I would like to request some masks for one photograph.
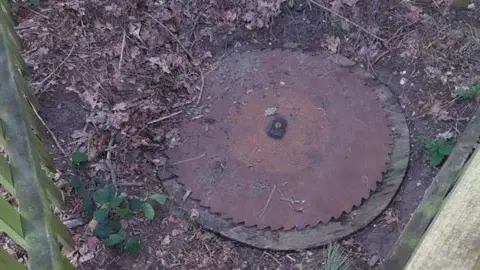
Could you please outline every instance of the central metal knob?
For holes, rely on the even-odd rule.
[[[283,116],[279,115],[274,115],[274,119],[270,122],[267,133],[268,136],[275,139],[280,139],[284,137],[287,131],[287,127],[288,125],[287,121]]]

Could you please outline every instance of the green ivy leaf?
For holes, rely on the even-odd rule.
[[[114,197],[110,200],[109,205],[114,208],[119,207],[122,202],[123,202],[123,198],[121,196],[118,196]]]
[[[105,222],[100,222],[97,225],[96,229],[95,227],[95,235],[100,238],[103,239],[107,238],[110,233],[110,229],[107,223]]]
[[[151,204],[146,202],[142,204],[142,209],[144,213],[146,218],[149,220],[153,220],[155,216],[155,213],[153,208]]]
[[[119,233],[115,234],[113,234],[109,235],[107,239],[105,240],[105,244],[108,246],[115,246],[119,244],[125,240],[126,237],[127,236]]]
[[[162,205],[165,204],[166,200],[167,200],[167,196],[163,194],[157,193],[150,195],[148,198]]]
[[[107,220],[108,218],[109,213],[109,209],[107,208],[101,208],[96,210],[94,216],[97,221],[102,222]]]
[[[78,166],[87,162],[88,162],[88,157],[85,153],[79,152],[74,152],[71,157],[72,164]]]
[[[95,205],[92,199],[92,195],[90,191],[86,190],[81,190],[80,193],[81,195],[83,208],[85,216],[89,219],[90,219],[93,217],[95,209]]]
[[[108,221],[108,225],[112,233],[113,232],[118,232],[122,229],[120,219],[111,219]]]
[[[70,185],[71,185],[73,189],[77,190],[77,191],[84,188],[83,184],[80,179],[79,177],[73,177],[70,183]]]
[[[140,211],[142,210],[142,206],[144,202],[138,199],[134,198],[133,198],[128,201],[128,207],[131,211],[135,213]]]
[[[94,202],[98,204],[103,205],[108,203],[110,199],[110,192],[107,186],[103,188],[101,188],[95,191],[93,198]]]
[[[132,256],[136,256],[139,254],[140,250],[140,244],[138,239],[134,238],[127,238],[124,243],[124,248],[128,254]]]

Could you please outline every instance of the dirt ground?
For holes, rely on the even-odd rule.
[[[41,115],[56,137],[62,150],[51,140],[51,148],[58,166],[58,185],[69,183],[72,173],[65,164],[69,154],[76,150],[85,151],[91,160],[88,174],[115,181],[133,194],[141,195],[163,190],[155,172],[164,165],[164,150],[175,144],[181,119],[201,114],[202,107],[195,106],[200,93],[205,95],[201,80],[221,62],[224,56],[240,48],[264,49],[273,48],[313,51],[326,50],[346,56],[360,63],[391,89],[404,109],[411,134],[411,153],[409,169],[400,190],[387,210],[365,229],[341,241],[354,260],[357,269],[374,269],[385,259],[437,171],[427,165],[420,138],[438,136],[454,140],[462,131],[477,105],[476,99],[466,100],[457,95],[459,89],[477,84],[480,72],[480,2],[466,10],[451,10],[446,7],[446,1],[434,0],[430,7],[413,5],[411,1],[377,0],[240,0],[137,0],[129,1],[51,0],[33,8],[25,4],[13,3],[17,24],[16,29],[24,44],[24,58],[32,71],[31,84],[42,104]],[[159,210],[159,217],[152,223],[139,218],[131,221],[130,232],[141,238],[142,252],[135,258],[105,247],[95,238],[86,234],[86,225],[73,228],[77,250],[68,255],[78,263],[80,269],[321,269],[325,251],[318,249],[301,252],[273,252],[254,249],[217,236],[197,226],[186,209],[169,203]],[[66,185],[64,190],[68,206],[61,218],[68,220],[82,217],[80,202],[75,193]]]

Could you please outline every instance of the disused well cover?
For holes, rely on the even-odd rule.
[[[186,122],[181,128],[182,145],[168,151],[179,181],[187,190],[191,190],[191,196],[212,211],[239,223],[260,228],[285,229],[302,228],[331,220],[359,205],[376,187],[388,160],[391,140],[387,117],[372,88],[348,69],[335,64],[328,55],[276,50],[267,50],[232,54],[224,59],[215,70],[207,74],[204,92],[204,103],[207,107],[202,118]]]

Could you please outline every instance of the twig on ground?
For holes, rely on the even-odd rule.
[[[160,122],[175,116],[183,112],[182,110],[175,112],[167,116],[162,117],[151,121],[147,122],[147,125],[149,125]]]
[[[151,19],[157,23],[171,36],[187,55],[190,60],[194,59],[192,55],[185,47],[178,39],[172,31],[171,33],[170,29],[160,21],[155,18],[154,16],[147,12],[144,12],[144,14],[151,18]]]
[[[50,20],[50,17],[47,16],[42,14],[39,12],[38,12],[31,8],[29,8],[29,10],[38,15],[48,20]]]
[[[201,78],[201,85],[199,91],[200,91],[198,97],[197,102],[196,100],[196,105],[200,105],[199,104],[201,101],[202,96],[204,88],[204,85],[205,81],[203,73],[201,69],[199,69]]]
[[[121,69],[124,55],[124,51],[126,42],[126,33],[124,29],[123,31],[123,35],[121,47],[121,50],[119,62],[117,70],[117,75],[116,73],[117,78],[119,78],[121,74]]]
[[[53,132],[47,125],[43,119],[39,114],[36,109],[32,107],[32,109],[39,120],[49,133],[53,140],[57,148],[61,151],[64,156],[66,156],[66,152],[65,151],[60,144],[59,141],[56,136]]]
[[[178,161],[172,164],[172,165],[176,165],[189,162],[197,160],[206,156],[207,154],[205,153],[203,154],[202,154],[196,157],[190,158],[183,160]]]
[[[272,189],[265,205],[262,209],[258,214],[259,216],[263,216],[265,213],[271,200],[274,193],[276,189],[276,185],[274,185]]]
[[[280,267],[283,267],[283,265],[276,257],[271,254],[267,252],[265,252],[263,253],[267,255],[274,260]]]
[[[116,173],[115,169],[111,160],[111,151],[113,146],[114,140],[114,136],[112,135],[111,137],[108,145],[106,158],[105,162],[110,171],[111,175],[112,184],[116,187],[117,187],[116,177]]]
[[[126,181],[118,183],[118,186],[134,186],[139,187],[137,186],[142,186],[146,183],[140,182],[129,182]]]
[[[74,219],[63,221],[64,224],[67,228],[72,229],[82,226],[88,223],[87,222],[85,219],[81,218],[76,218]]]
[[[40,87],[56,73],[60,67],[62,67],[69,58],[71,55],[75,47],[75,45],[73,45],[68,54],[62,62],[55,68],[54,69],[51,73],[40,82],[39,82],[37,86],[37,91],[36,89],[35,94],[39,93],[41,89]]]
[[[313,0],[307,0],[311,3],[317,6],[344,20],[358,28],[367,34],[380,41],[384,43],[385,47],[387,44],[387,43],[385,39],[381,38],[369,31],[365,28],[354,22],[342,15],[323,5]]]

